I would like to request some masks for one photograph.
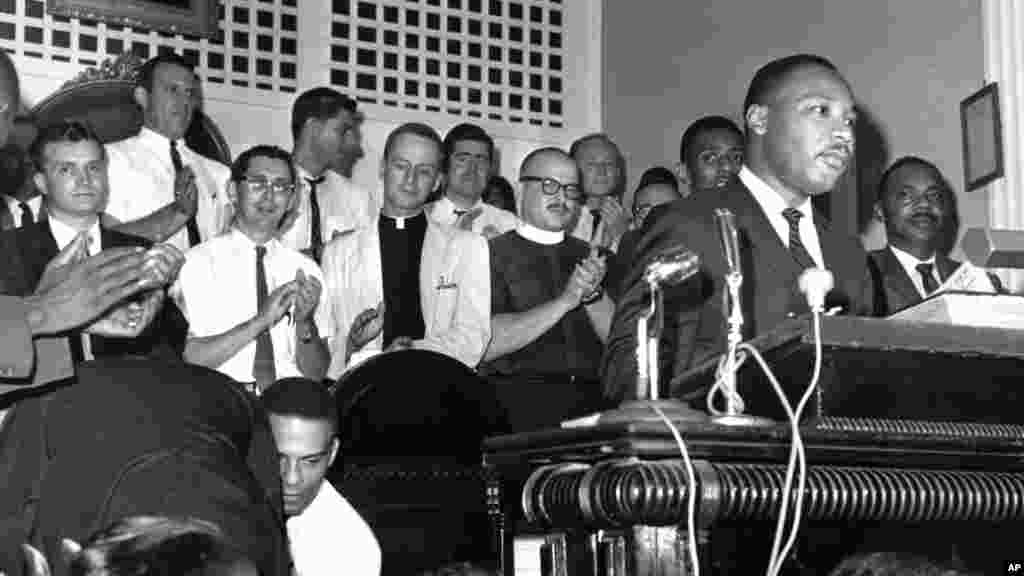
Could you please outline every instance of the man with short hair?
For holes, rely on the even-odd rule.
[[[303,255],[283,245],[277,237],[279,222],[294,199],[294,168],[290,154],[277,147],[260,145],[243,152],[233,164],[228,193],[234,203],[235,219],[231,230],[189,251],[178,278],[177,299],[189,322],[189,332],[184,354],[186,361],[222,371],[257,395],[279,377],[303,376],[316,380],[323,379],[329,360],[327,349],[319,334],[326,326],[326,307],[321,298],[322,275],[315,263]]]
[[[602,288],[606,267],[604,254],[595,247],[567,234],[584,198],[579,183],[579,169],[571,156],[557,148],[544,148],[528,154],[520,169],[522,188],[522,223],[518,228],[491,240],[491,341],[481,370],[493,384],[513,431],[521,431],[557,425],[560,421],[596,410],[600,404],[600,357],[614,307]]]
[[[361,130],[362,115],[357,111],[357,102],[332,88],[318,87],[300,94],[292,106],[291,126],[294,142],[293,156],[297,173],[295,204],[282,226],[281,238],[284,245],[307,254],[319,263],[323,247],[334,235],[347,233],[370,224],[379,209],[379,198],[351,182],[349,178],[329,168],[339,155],[355,155],[361,153]]]
[[[373,532],[355,509],[324,477],[336,458],[339,445],[336,401],[321,383],[301,378],[288,378],[280,380],[267,389],[261,400],[268,414],[279,457],[282,491],[287,530],[296,576],[335,575],[343,564],[345,574],[377,576],[381,568],[381,550]]]
[[[906,155],[893,163],[882,175],[879,186],[879,200],[875,207],[875,215],[885,226],[888,246],[870,253],[877,274],[876,305],[880,314],[886,316],[918,303],[936,291],[938,287],[960,268],[961,263],[949,257],[943,248],[954,223],[952,190],[938,168],[926,159]],[[1002,285],[992,276],[993,288],[997,290]]]
[[[590,242],[614,252],[622,235],[629,228],[629,218],[621,203],[625,184],[624,173],[624,160],[616,144],[604,133],[595,133],[583,137],[573,142],[569,153],[579,165],[582,176],[581,182],[586,201],[579,214],[572,235],[585,241]]]
[[[38,133],[38,129],[31,117],[22,115],[14,118],[13,139],[0,149],[0,167],[4,180],[1,185],[3,203],[0,207],[0,230],[24,227],[44,219],[45,215],[42,204],[42,197],[36,187],[33,178],[35,170],[32,164],[28,149]]]
[[[231,171],[224,164],[205,157],[188,147],[183,139],[198,107],[199,89],[198,80],[191,64],[179,55],[168,52],[152,58],[140,67],[133,96],[143,112],[143,125],[137,135],[107,145],[111,195],[105,212],[122,223],[119,230],[157,242],[167,241],[183,251],[220,234],[230,221],[230,204],[225,188]]]
[[[428,196],[440,188],[443,157],[442,142],[435,130],[423,124],[411,123],[398,126],[387,138],[380,168],[384,197],[380,213],[372,225],[335,239],[325,248],[323,266],[326,283],[326,297],[330,307],[330,328],[327,334],[332,353],[329,376],[336,379],[350,364],[359,360],[351,355],[369,344],[361,357],[384,350],[410,348],[426,349],[448,355],[475,369],[490,338],[490,301],[489,262],[486,242],[481,235],[438,224],[423,212]]]
[[[2,233],[5,238],[0,242],[6,249],[0,252],[0,257],[4,261],[3,282],[7,293],[27,296],[36,289],[48,263],[80,236],[84,237],[87,255],[95,255],[105,248],[129,246],[150,247],[151,243],[144,239],[108,229],[102,225],[100,216],[108,196],[105,153],[101,141],[85,124],[65,120],[43,128],[33,144],[31,152],[38,170],[32,178],[43,196],[48,219]],[[150,324],[161,309],[164,301],[164,290],[160,287],[150,289],[140,298],[119,307],[82,331],[73,331],[67,334],[73,363],[77,364],[102,355],[146,355],[166,344],[159,323]],[[180,254],[173,254],[178,263],[164,272],[172,275],[180,261]]]
[[[519,219],[513,214],[495,206],[485,203],[482,198],[492,171],[492,160],[494,153],[494,143],[490,136],[478,125],[463,123],[452,128],[444,138],[445,185],[444,194],[439,200],[428,205],[426,209],[431,218],[442,225],[455,226],[492,238],[515,228]]]
[[[835,230],[811,207],[811,197],[829,192],[850,163],[854,148],[855,103],[850,88],[832,63],[818,56],[801,54],[775,60],[756,71],[744,102],[747,132],[745,162],[737,182],[712,194],[698,194],[652,210],[632,266],[625,279],[604,359],[605,395],[618,401],[634,394],[637,369],[635,356],[637,317],[649,309],[649,295],[644,278],[645,266],[665,251],[683,245],[700,257],[701,271],[682,285],[665,290],[666,347],[673,355],[660,361],[665,382],[721,353],[725,347],[724,279],[728,269],[717,230],[715,212],[722,207],[733,212],[739,235],[743,272],[744,340],[768,331],[787,318],[809,311],[805,296],[798,290],[798,277],[808,268],[828,268],[834,277],[834,288],[826,295],[826,309],[838,308],[849,314],[872,314],[872,288],[866,255],[858,240]]]
[[[734,185],[743,164],[744,152],[743,134],[733,121],[723,116],[705,116],[695,121],[683,132],[680,142],[679,163],[677,167],[679,178],[688,185],[691,193],[713,192]]]

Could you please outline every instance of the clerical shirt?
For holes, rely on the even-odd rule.
[[[382,345],[386,348],[396,337],[423,338],[425,330],[419,287],[419,276],[423,242],[427,225],[426,215],[422,213],[410,218],[392,218],[382,214],[378,220],[385,310]]]

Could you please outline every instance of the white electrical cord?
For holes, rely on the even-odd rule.
[[[686,525],[688,545],[688,552],[694,576],[700,576],[700,565],[698,559],[698,554],[696,538],[696,498],[697,487],[695,471],[687,449],[677,428],[658,406],[652,404],[650,408],[657,414],[670,430],[677,444],[683,459],[687,478],[687,516]]]

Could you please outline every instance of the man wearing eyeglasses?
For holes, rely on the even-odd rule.
[[[381,211],[371,225],[332,240],[325,248],[323,258],[330,327],[327,333],[332,356],[329,377],[335,378],[362,359],[382,351],[417,348],[446,354],[475,369],[490,338],[490,295],[488,250],[485,239],[477,234],[437,223],[423,211],[429,196],[440,188],[443,155],[441,138],[433,128],[414,122],[397,127],[387,138],[380,167],[383,194]]]
[[[444,140],[445,165],[446,169],[444,195],[437,201],[430,204],[427,209],[432,219],[442,224],[472,231],[491,239],[518,226],[518,219],[515,214],[483,202],[482,197],[492,173],[492,164],[494,153],[494,142],[482,128],[474,124],[464,123],[456,126],[449,131]]]
[[[234,205],[235,217],[231,230],[189,251],[176,284],[176,297],[189,322],[189,332],[184,351],[185,361],[221,371],[257,395],[279,378],[304,377],[319,381],[325,374],[329,359],[326,345],[320,335],[326,325],[326,308],[320,296],[323,281],[320,270],[312,260],[283,244],[277,237],[279,223],[293,200],[295,178],[291,155],[276,146],[257,146],[242,153],[233,164],[228,193]]]
[[[743,134],[733,121],[722,116],[705,116],[693,122],[684,132],[680,141],[680,161],[677,167],[679,178],[689,186],[691,193],[714,192],[735,184],[744,159]]]
[[[492,338],[481,370],[493,383],[514,432],[557,425],[560,421],[594,411],[601,406],[598,369],[614,306],[602,287],[606,269],[605,256],[598,248],[568,234],[584,200],[578,166],[571,156],[557,148],[544,148],[528,154],[521,166],[522,223],[517,229],[491,240],[491,280]]]
[[[362,116],[357,110],[357,102],[332,88],[318,87],[302,93],[293,103],[291,125],[294,142],[293,155],[297,173],[295,202],[289,209],[282,223],[281,239],[286,246],[304,252],[319,263],[323,247],[335,234],[342,234],[369,225],[380,206],[380,199],[374,194],[357,186],[339,172],[329,169],[341,155],[348,157],[362,155],[361,130]]]

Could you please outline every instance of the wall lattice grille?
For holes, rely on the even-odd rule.
[[[95,66],[107,58],[130,51],[145,59],[164,51],[176,51],[192,62],[204,82],[269,92],[292,93],[297,91],[298,16],[298,0],[222,0],[219,5],[219,24],[222,34],[219,40],[202,39],[72,18],[56,17],[46,13],[43,0],[0,0],[0,47],[11,53],[30,59]]]
[[[330,83],[366,103],[555,129],[565,128],[564,111],[567,57],[565,52],[566,10],[561,0],[331,0]]]

